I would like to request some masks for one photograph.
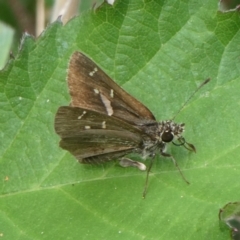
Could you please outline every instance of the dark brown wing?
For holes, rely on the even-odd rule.
[[[125,155],[136,150],[140,147],[143,138],[149,138],[137,128],[112,116],[109,116],[86,109],[74,107],[61,106],[57,111],[55,119],[55,130],[61,137],[60,145],[62,148],[67,150],[77,158],[80,162],[85,163],[103,162],[115,159]]]
[[[132,124],[140,124],[144,120],[155,120],[155,118],[148,108],[126,92],[119,86],[96,65],[96,64],[83,54],[79,52],[74,52],[70,60],[68,72],[68,81],[69,89],[71,97],[71,106],[78,107],[95,111],[100,113],[105,114],[119,118]]]

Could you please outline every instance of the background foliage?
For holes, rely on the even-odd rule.
[[[73,19],[63,26],[59,20],[48,26],[44,32],[36,39],[25,33],[22,38],[19,51],[0,74],[0,197],[0,234],[7,239],[79,239],[130,239],[226,239],[230,236],[227,230],[219,228],[218,211],[227,202],[240,200],[238,180],[240,174],[239,153],[239,136],[240,124],[238,120],[240,77],[240,47],[239,43],[240,31],[240,20],[238,11],[219,12],[217,2],[187,0],[183,1],[128,1],[118,1],[112,6],[104,4],[94,11],[90,10]],[[146,174],[136,169],[123,169],[114,163],[98,166],[89,166],[81,165],[69,154],[58,147],[59,138],[54,132],[53,124],[56,111],[60,105],[68,105],[70,99],[65,80],[69,57],[76,50],[86,53],[117,82],[125,89],[148,106],[159,120],[172,118],[190,95],[205,78],[211,77],[212,81],[200,91],[176,117],[176,122],[186,122],[186,139],[197,147],[197,154],[190,153],[184,149],[170,146],[169,151],[174,155],[186,177],[192,184],[186,185],[172,163],[166,159],[158,157],[152,170],[146,200],[141,199]]]

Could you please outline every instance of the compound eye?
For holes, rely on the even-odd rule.
[[[171,142],[172,141],[174,137],[172,133],[173,132],[168,131],[166,132],[164,132],[161,137],[163,142]]]

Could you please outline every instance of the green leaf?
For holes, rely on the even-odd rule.
[[[118,1],[112,6],[104,4],[94,12],[90,11],[75,18],[63,27],[59,20],[48,27],[36,41],[26,33],[23,37],[19,53],[0,74],[0,190],[0,234],[7,239],[80,239],[122,239],[226,239],[229,232],[220,230],[218,220],[219,208],[227,202],[239,200],[239,139],[240,123],[238,119],[240,79],[240,57],[239,39],[240,20],[238,12],[217,12],[216,1],[150,1]],[[190,185],[185,183],[171,161],[161,157],[157,157],[150,175],[150,180],[146,199],[142,200],[142,193],[145,182],[146,173],[135,169],[124,169],[113,163],[97,166],[81,165],[67,152],[58,147],[59,138],[54,131],[54,117],[58,107],[69,104],[70,99],[65,79],[70,55],[77,50],[82,51],[90,57],[118,83],[126,90],[146,105],[159,120],[171,119],[205,78],[211,77],[211,82],[197,93],[175,118],[176,122],[185,122],[186,126],[185,139],[196,146],[197,154],[192,153],[183,148],[170,145],[168,151],[173,154]]]
[[[2,22],[0,22],[0,47],[1,51],[0,60],[0,69],[1,69],[5,66],[7,58],[9,57],[9,54],[11,46],[13,39],[14,30],[13,29]]]

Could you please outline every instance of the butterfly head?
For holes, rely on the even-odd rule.
[[[167,121],[163,121],[158,124],[158,132],[157,130],[158,137],[158,141],[165,146],[166,146],[166,143],[168,143],[172,142],[174,145],[179,146],[183,146],[187,149],[191,151],[196,152],[196,150],[193,144],[186,142],[185,138],[181,135],[184,131],[185,125],[184,123],[178,124],[172,121],[173,120],[169,120]],[[174,140],[178,140],[179,143],[175,143]]]
[[[158,132],[159,138],[160,138],[162,142],[167,143],[174,141],[172,140],[184,139],[182,136],[182,132],[183,134],[185,124],[178,124],[170,120],[166,121],[163,121],[159,123],[158,128]]]

